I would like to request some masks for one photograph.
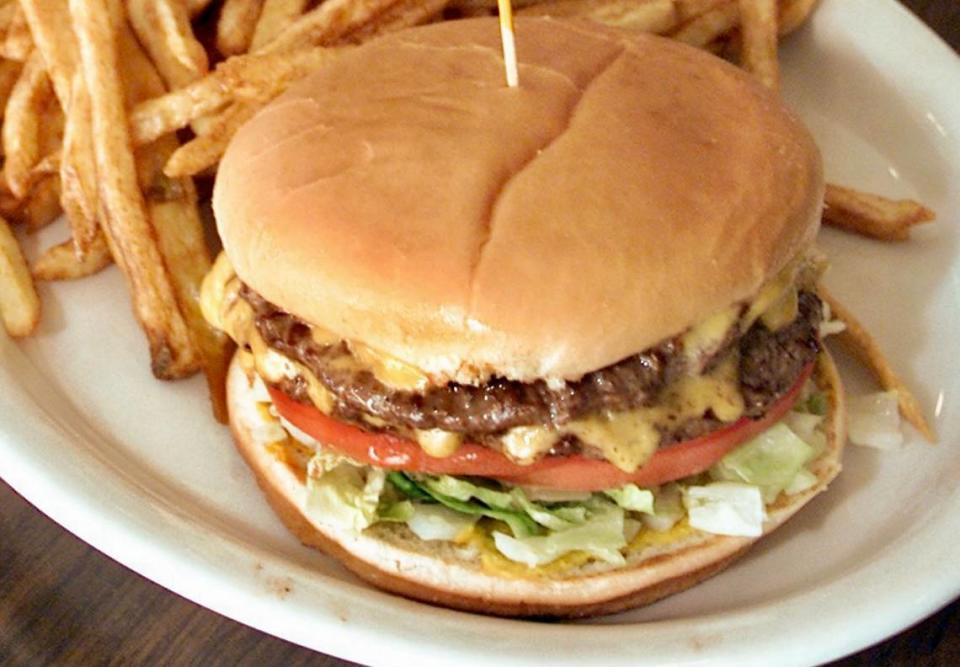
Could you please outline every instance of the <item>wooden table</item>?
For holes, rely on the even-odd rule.
[[[266,635],[210,612],[136,575],[59,528],[0,481],[0,665],[79,664],[152,664],[255,665],[269,664],[326,666],[350,664]],[[960,601],[956,601],[927,620],[878,645],[840,661],[834,665],[960,665]],[[956,0],[902,0],[948,42],[960,51],[960,2]]]

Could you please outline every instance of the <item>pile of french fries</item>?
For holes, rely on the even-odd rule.
[[[127,281],[134,313],[147,338],[154,376],[163,379],[181,378],[202,370],[206,373],[216,416],[225,420],[224,375],[231,350],[227,340],[203,321],[198,303],[199,283],[211,264],[194,179],[212,176],[229,140],[246,120],[298,79],[336,59],[347,48],[389,32],[434,21],[495,14],[498,0],[0,0],[0,112],[3,161],[0,189],[0,313],[10,335],[29,336],[39,323],[41,306],[33,281],[69,280],[91,275],[115,262]],[[627,29],[665,35],[736,61],[769,87],[778,88],[777,41],[801,25],[813,10],[817,0],[514,0],[517,15],[580,17]],[[894,201],[831,185],[828,189],[824,221],[876,238],[902,241],[913,225],[932,219],[931,212],[913,201]],[[8,221],[28,233],[57,220],[63,214],[69,225],[69,237],[47,249],[28,267]],[[887,367],[878,377],[896,380]]]

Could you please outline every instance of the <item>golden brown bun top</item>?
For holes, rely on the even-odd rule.
[[[820,155],[808,131],[774,97],[740,70],[710,55],[661,38],[619,32],[585,23],[544,19],[518,20],[516,30],[520,64],[520,88],[505,87],[497,21],[481,19],[443,23],[394,34],[350,51],[273,102],[237,133],[221,163],[214,195],[215,212],[225,249],[241,279],[279,307],[348,339],[357,340],[434,373],[467,381],[493,372],[517,379],[578,377],[658,343],[735,301],[746,299],[812,240],[818,228],[823,185]]]

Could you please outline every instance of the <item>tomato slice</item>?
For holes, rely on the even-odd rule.
[[[781,419],[794,404],[804,383],[813,370],[810,363],[790,390],[770,408],[762,418],[755,420],[743,418],[710,434],[659,449],[647,463],[633,472],[625,472],[608,462],[579,455],[545,457],[530,465],[516,464],[500,453],[477,444],[465,443],[450,457],[440,458],[428,456],[416,442],[388,434],[367,432],[362,429],[327,416],[312,406],[299,403],[277,390],[270,387],[270,395],[279,414],[324,445],[356,460],[387,469],[430,474],[466,475],[501,479],[507,482],[562,490],[597,491],[633,483],[643,486],[657,485],[703,472],[735,447],[768,428]]]

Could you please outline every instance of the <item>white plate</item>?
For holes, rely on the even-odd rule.
[[[211,422],[201,381],[165,385],[149,377],[144,343],[132,320],[117,271],[77,283],[44,287],[45,318],[40,336],[17,345],[0,339],[0,468],[5,479],[42,511],[92,545],[163,586],[231,618],[323,652],[367,663],[486,664],[490,655],[512,663],[570,665],[586,661],[638,665],[670,663],[807,664],[849,653],[904,628],[960,594],[960,421],[955,407],[960,387],[956,355],[960,348],[960,262],[958,258],[960,187],[960,63],[951,51],[892,0],[826,0],[812,24],[788,42],[783,59],[786,96],[812,127],[823,145],[830,179],[893,195],[914,196],[936,208],[941,220],[906,244],[885,245],[825,231],[822,242],[833,260],[831,286],[863,317],[935,418],[942,442],[933,448],[914,438],[897,452],[849,451],[845,472],[830,491],[726,573],[690,591],[643,610],[582,624],[543,624],[487,618],[433,608],[373,591],[322,555],[299,546],[270,513],[224,430]]]

